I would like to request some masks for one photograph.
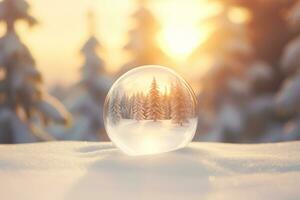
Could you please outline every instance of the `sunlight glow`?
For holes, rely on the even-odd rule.
[[[166,0],[164,1],[157,1],[154,5],[154,10],[157,16],[161,23],[162,27],[161,31],[157,36],[157,40],[160,46],[165,53],[176,62],[181,62],[186,60],[186,59],[207,37],[210,29],[204,23],[206,19],[214,15],[219,12],[222,8],[219,3],[203,1],[204,0],[188,0],[184,1],[180,0]]]
[[[129,27],[131,20],[135,20],[131,16],[136,7],[136,1],[128,0],[121,1],[117,0],[79,1],[66,0],[62,1],[40,0],[28,0],[30,7],[30,13],[41,23],[37,26],[30,30],[23,22],[17,24],[17,29],[23,42],[29,47],[37,63],[37,66],[43,75],[46,84],[50,86],[57,83],[69,85],[77,81],[80,75],[79,69],[83,62],[79,52],[81,47],[88,37],[87,22],[87,10],[94,9],[97,24],[96,31],[96,35],[101,44],[104,48],[102,54],[106,64],[106,70],[112,74],[118,71],[127,60],[128,55],[124,51],[123,47],[127,40]],[[162,50],[176,62],[185,60],[207,35],[206,30],[201,24],[206,18],[214,15],[219,12],[222,6],[214,1],[209,2],[205,0],[166,0],[162,1],[149,1],[149,7],[157,19],[162,29],[158,34],[157,39]],[[238,16],[243,14],[240,9],[236,9],[230,14],[234,19]],[[4,28],[0,25],[0,34],[4,34]],[[71,5],[73,9],[65,9]],[[62,70],[68,73],[61,73]],[[60,2],[59,7],[57,2]]]
[[[251,17],[251,15],[249,11],[247,9],[238,7],[235,7],[231,9],[229,13],[229,19],[233,22],[239,24],[241,24],[249,21]]]
[[[209,26],[203,25],[201,29],[201,30],[196,27],[188,27],[170,26],[166,26],[159,35],[158,37],[158,41],[160,44],[164,52],[175,60],[179,61],[182,60],[186,59],[201,43],[207,39],[211,31],[211,29]]]
[[[162,31],[159,36],[158,40],[162,47],[163,51],[165,51],[167,54],[175,59],[183,59],[187,57],[197,46],[199,42],[199,32],[196,28],[190,27],[182,27],[170,26],[166,26]]]
[[[151,154],[156,153],[159,149],[159,144],[158,144],[156,139],[151,136],[146,136],[146,138],[142,141],[141,145],[141,149],[140,150],[146,154]]]

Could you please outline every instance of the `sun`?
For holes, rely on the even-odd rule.
[[[166,26],[160,33],[158,37],[159,42],[162,47],[163,51],[169,55],[170,56],[177,59],[183,59],[185,58],[197,47],[199,38],[198,37],[198,33],[196,29],[188,28],[182,28],[175,26]]]
[[[158,35],[158,41],[163,51],[172,58],[176,60],[183,60],[187,58],[200,44],[203,41],[207,38],[207,31],[201,31],[197,28],[199,27],[195,27],[189,26],[191,27],[169,26],[165,26],[162,30]]]
[[[220,5],[212,2],[195,0],[188,0],[184,1],[180,0],[167,0],[165,1],[155,1],[154,11],[156,11],[157,18],[160,20],[161,28],[160,32],[157,35],[157,41],[162,50],[171,58],[177,61],[183,61],[204,41],[205,41],[210,34],[210,29],[209,25],[206,21],[206,19],[218,13],[220,9]]]

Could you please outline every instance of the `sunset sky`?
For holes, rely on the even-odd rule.
[[[79,75],[78,70],[82,63],[82,59],[79,53],[79,49],[88,36],[87,13],[91,8],[95,13],[97,26],[96,31],[96,36],[100,41],[104,49],[103,54],[107,63],[107,69],[110,73],[116,71],[123,61],[122,46],[126,43],[127,32],[130,28],[131,20],[130,15],[134,10],[136,5],[134,0],[80,0],[28,0],[31,6],[31,14],[37,18],[40,24],[32,29],[28,28],[22,24],[19,24],[18,29],[24,42],[29,46],[37,62],[37,66],[42,72],[47,85],[58,83],[69,84],[77,80]],[[219,6],[196,0],[152,0],[149,5],[162,25],[163,29],[157,36],[157,40],[161,47],[168,55],[177,59],[183,59],[197,46],[201,39],[205,39],[206,30],[200,26],[201,17],[202,18],[217,11]]]

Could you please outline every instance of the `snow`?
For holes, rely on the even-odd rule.
[[[299,108],[300,88],[300,74],[293,77],[292,77],[288,79],[284,82],[283,87],[278,94],[275,101],[276,101],[276,105],[278,110],[282,112],[282,114],[297,113],[299,112]]]
[[[296,71],[298,71],[299,67],[298,62],[299,64],[300,46],[300,36],[298,36],[287,44],[283,51],[283,54],[281,58],[281,70],[286,73],[289,74],[289,73],[292,74]]]
[[[142,120],[138,121],[129,119],[122,119],[118,125],[114,125],[108,122],[107,129],[109,136],[114,143],[125,152],[130,155],[154,154],[157,153],[170,151],[184,146],[191,141],[196,131],[197,123],[197,118],[191,118],[188,123],[184,123],[182,127],[178,124],[174,124],[171,120],[160,120],[155,122],[152,120]]]
[[[270,199],[274,200],[283,199],[299,199],[300,193],[299,187],[300,179],[300,142],[252,145],[241,145],[214,143],[192,143],[186,148],[163,154],[147,156],[128,156],[122,153],[110,143],[74,142],[53,142],[49,143],[24,144],[16,145],[0,145],[0,183],[1,199],[18,200],[33,200],[37,199],[50,200],[77,200],[82,199],[97,200],[101,199],[110,200],[128,199],[133,200],[137,199],[150,200],[156,199],[171,200],[185,199],[194,200],[202,199],[207,200],[262,199]]]

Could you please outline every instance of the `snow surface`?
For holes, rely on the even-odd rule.
[[[152,120],[142,120],[138,121],[129,119],[121,119],[118,125],[113,125],[112,123],[108,123],[107,128],[108,133],[113,143],[125,152],[130,155],[137,155],[154,154],[163,152],[167,152],[173,150],[186,146],[192,139],[196,131],[197,125],[197,118],[191,118],[181,126],[179,124],[175,124],[170,120],[160,120],[155,122]]]
[[[215,143],[192,143],[186,148],[171,152],[157,155],[139,156],[130,157],[122,153],[110,143],[74,142],[54,142],[48,143],[9,145],[0,145],[0,198],[4,200],[77,200],[81,199],[96,200],[118,200],[122,199],[135,200],[176,200],[180,199],[201,200],[268,199],[283,199],[288,200],[299,199],[300,195],[299,185],[300,181],[300,142],[253,145],[239,145]]]

